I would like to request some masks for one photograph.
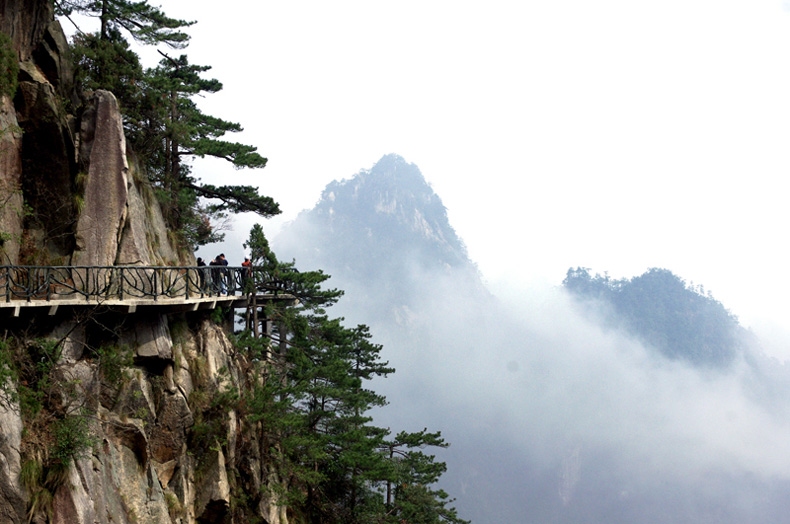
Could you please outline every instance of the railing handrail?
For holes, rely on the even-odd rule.
[[[222,266],[216,265],[194,266],[166,266],[144,265],[111,265],[107,266],[97,265],[7,265],[0,265],[0,269],[11,268],[44,268],[75,269],[97,268],[106,269],[193,269],[216,268],[242,269],[250,267],[256,270],[264,270],[264,266]],[[277,268],[277,271],[290,272],[288,268]]]
[[[76,266],[0,265],[0,293],[5,296],[5,302],[20,300],[48,300],[62,296],[76,296],[89,301],[93,298],[105,300],[109,299],[124,300],[128,298],[149,298],[155,301],[161,298],[187,298],[211,296],[234,295],[238,292],[259,292],[288,293],[289,284],[279,277],[295,271],[288,268],[273,269],[259,266],[222,266],[218,265],[192,266],[117,265],[109,266],[80,265]]]

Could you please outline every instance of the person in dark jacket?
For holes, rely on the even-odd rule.
[[[210,281],[209,269],[204,269],[206,265],[204,261],[201,257],[197,257],[197,266],[201,269],[198,269],[198,275],[199,281],[200,291],[203,292],[207,291],[208,286],[206,280],[208,275]]]
[[[213,285],[213,291],[218,294],[221,294],[223,291],[223,286],[224,282],[222,278],[222,270],[219,266],[223,265],[221,262],[219,255],[208,264],[213,267],[211,269],[211,274]]]
[[[228,294],[228,288],[230,276],[229,271],[226,267],[228,266],[228,262],[225,257],[224,253],[218,256],[217,258],[219,265],[224,266],[220,271],[220,280],[221,292],[224,296]]]

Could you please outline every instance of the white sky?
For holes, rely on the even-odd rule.
[[[591,0],[387,1],[154,0],[168,15],[197,20],[187,53],[193,63],[213,65],[210,75],[224,82],[225,90],[200,102],[207,113],[240,122],[246,131],[234,139],[258,146],[270,164],[260,172],[236,172],[219,162],[196,163],[195,173],[209,179],[236,177],[236,183],[255,183],[282,204],[283,217],[263,223],[270,236],[302,209],[313,207],[326,183],[371,167],[383,154],[396,153],[418,166],[448,208],[449,218],[490,283],[561,282],[569,266],[584,266],[619,277],[636,275],[651,267],[664,267],[708,289],[748,326],[782,325],[790,313],[787,228],[790,221],[786,182],[790,167],[790,0]],[[240,219],[233,236],[246,238],[251,220]]]

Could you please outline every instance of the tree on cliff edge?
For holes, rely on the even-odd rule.
[[[278,478],[282,479],[283,499],[291,511],[311,523],[380,524],[463,524],[446,492],[433,486],[447,468],[423,449],[448,447],[439,432],[431,433],[425,429],[417,433],[401,432],[390,439],[390,429],[374,426],[370,411],[387,405],[386,398],[370,388],[371,381],[395,372],[381,357],[382,346],[373,342],[368,326],[344,327],[342,318],[329,318],[324,310],[339,299],[342,292],[322,289],[322,285],[329,277],[321,271],[296,271],[293,262],[282,264],[272,252],[260,226],[255,225],[245,246],[250,249],[255,267],[265,267],[267,275],[276,275],[288,291],[299,298],[298,305],[272,304],[265,309],[272,328],[261,338],[246,332],[238,340],[254,360],[267,360],[266,375],[240,403],[248,409],[247,420],[261,423],[264,448],[278,468]]]
[[[184,54],[175,59],[160,51],[164,58],[158,68],[144,70],[123,35],[127,34],[140,43],[153,45],[164,44],[172,48],[184,48],[190,39],[181,29],[194,23],[168,17],[145,0],[54,0],[57,14],[64,16],[74,13],[99,18],[100,26],[98,33],[79,33],[74,40],[74,56],[77,80],[83,89],[108,89],[117,96],[123,115],[127,138],[140,159],[150,180],[156,185],[166,218],[174,230],[180,233],[183,243],[192,247],[221,240],[211,220],[222,219],[227,212],[254,212],[265,218],[281,213],[278,205],[271,197],[260,195],[255,186],[205,184],[194,178],[185,158],[212,156],[229,161],[236,168],[263,168],[267,160],[252,146],[222,139],[226,133],[243,131],[239,124],[204,114],[192,98],[221,90],[223,85],[217,80],[200,77],[210,67],[190,64]]]
[[[147,0],[134,1],[124,0],[54,0],[55,11],[57,15],[68,16],[75,12],[84,16],[99,18],[100,22],[99,39],[105,41],[110,40],[113,33],[125,30],[138,42],[150,45],[165,44],[173,48],[182,48],[186,46],[190,37],[179,29],[195,23],[168,17],[160,10],[148,4]]]
[[[185,210],[179,205],[183,198],[200,197],[211,199],[213,203],[204,208],[207,213],[214,214],[228,212],[254,212],[266,218],[280,213],[278,205],[270,197],[259,195],[256,188],[249,186],[230,185],[218,186],[198,183],[191,175],[190,166],[184,162],[185,158],[210,156],[228,161],[236,168],[263,168],[268,160],[259,154],[256,147],[222,139],[226,133],[241,132],[242,128],[239,124],[204,114],[191,98],[220,91],[223,86],[218,80],[202,78],[201,73],[208,71],[211,67],[190,64],[185,54],[175,59],[161,52],[164,57],[157,68],[146,71],[147,83],[153,95],[150,99],[159,101],[159,122],[153,123],[156,135],[160,136],[164,155],[158,169],[151,169],[152,177],[161,185],[169,199],[171,212],[176,214],[173,218],[177,225],[184,225],[190,216],[182,216]]]

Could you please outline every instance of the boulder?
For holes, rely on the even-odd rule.
[[[167,317],[164,315],[152,315],[154,316],[143,317],[134,325],[134,342],[132,345],[135,349],[136,359],[150,360],[150,359],[166,361],[161,363],[162,369],[173,360],[173,345],[169,330]]]
[[[158,479],[162,488],[165,489],[172,479],[175,473],[178,463],[176,460],[171,460],[164,463],[159,463],[155,461],[152,461]]]
[[[73,265],[111,266],[116,260],[121,233],[125,222],[128,191],[126,145],[121,116],[115,96],[108,91],[98,90],[94,95],[82,119],[79,155],[81,169],[88,168],[82,210],[76,226],[76,249],[72,261]]]

